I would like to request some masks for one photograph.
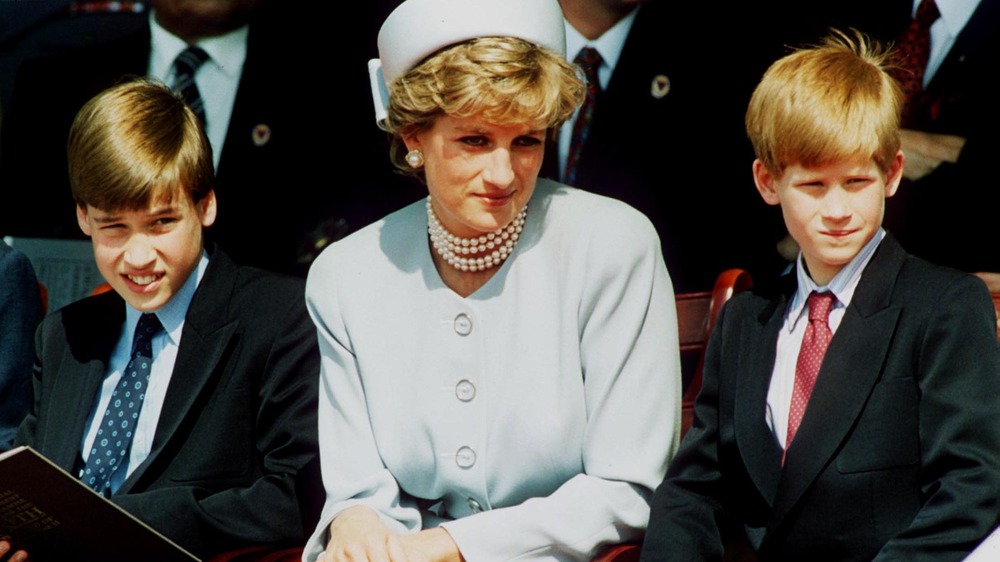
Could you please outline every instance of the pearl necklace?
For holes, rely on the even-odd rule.
[[[527,204],[511,223],[492,232],[475,238],[461,238],[450,233],[442,226],[433,210],[429,196],[426,203],[428,219],[428,231],[432,245],[437,253],[450,265],[461,271],[482,271],[501,264],[511,253],[523,229],[527,210]]]

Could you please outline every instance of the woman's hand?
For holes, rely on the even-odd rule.
[[[323,554],[318,558],[318,562],[352,562],[359,561],[382,562],[423,562],[419,560],[410,560],[398,536],[389,529],[373,509],[363,506],[355,506],[345,510],[332,521],[329,528],[330,538]]]
[[[7,561],[8,562],[28,562],[28,553],[22,550],[18,550],[13,553]],[[0,559],[3,559],[11,550],[11,545],[7,539],[0,538]]]
[[[415,534],[400,536],[399,539],[411,562],[433,561],[438,562],[463,562],[464,560],[457,546],[449,533],[441,527],[421,531]]]
[[[333,520],[329,528],[330,537],[325,550],[316,561],[321,562],[354,562],[359,561],[382,562],[462,562],[463,558],[450,535],[442,528],[425,530],[411,535],[398,535],[392,532],[372,509],[362,506],[355,506],[344,511]]]

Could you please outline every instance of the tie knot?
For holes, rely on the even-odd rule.
[[[581,67],[588,79],[592,81],[596,79],[597,70],[600,66],[603,60],[599,52],[595,49],[591,47],[584,47],[579,52],[574,59],[574,63]]]
[[[196,46],[189,46],[177,56],[174,62],[177,74],[189,75],[193,75],[200,66],[209,59],[209,55],[201,48]]]
[[[809,296],[807,300],[807,304],[809,308],[809,318],[810,322],[817,320],[823,321],[825,325],[828,321],[830,312],[837,299],[832,292],[828,291],[824,292],[819,292],[813,291]]]
[[[143,313],[137,323],[133,347],[135,351],[143,351],[137,348],[140,344],[144,346],[149,346],[152,338],[160,332],[164,328],[155,313]]]
[[[935,1],[936,0],[921,0],[914,17],[914,20],[924,27],[928,27],[940,17],[940,13]]]

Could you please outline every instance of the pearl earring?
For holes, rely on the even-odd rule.
[[[405,157],[406,163],[413,169],[417,169],[421,168],[424,164],[424,157],[422,153],[419,149],[413,149],[408,152]]]

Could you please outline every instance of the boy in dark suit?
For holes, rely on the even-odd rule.
[[[993,306],[981,279],[909,256],[881,226],[885,201],[899,186],[904,161],[899,140],[900,91],[884,69],[888,54],[863,36],[834,34],[822,45],[792,53],[771,66],[754,92],[745,121],[756,155],[752,170],[759,193],[768,204],[780,205],[787,228],[802,250],[780,294],[768,297],[748,293],[735,296],[722,311],[707,350],[703,387],[695,407],[695,420],[654,499],[641,560],[720,560],[724,549],[720,529],[730,520],[744,533],[761,561],[961,560],[995,526],[1000,508],[1000,394],[996,393],[1000,363]]]
[[[318,478],[316,408],[319,361],[315,331],[304,306],[304,286],[300,280],[235,265],[219,248],[204,247],[204,231],[216,218],[211,149],[195,114],[173,93],[158,83],[140,80],[108,89],[83,106],[74,123],[68,145],[70,178],[80,227],[92,240],[98,268],[114,290],[70,304],[46,318],[37,332],[33,409],[19,429],[17,442],[30,446],[199,558],[257,543],[292,546],[303,543],[319,515],[308,502],[324,497]]]

